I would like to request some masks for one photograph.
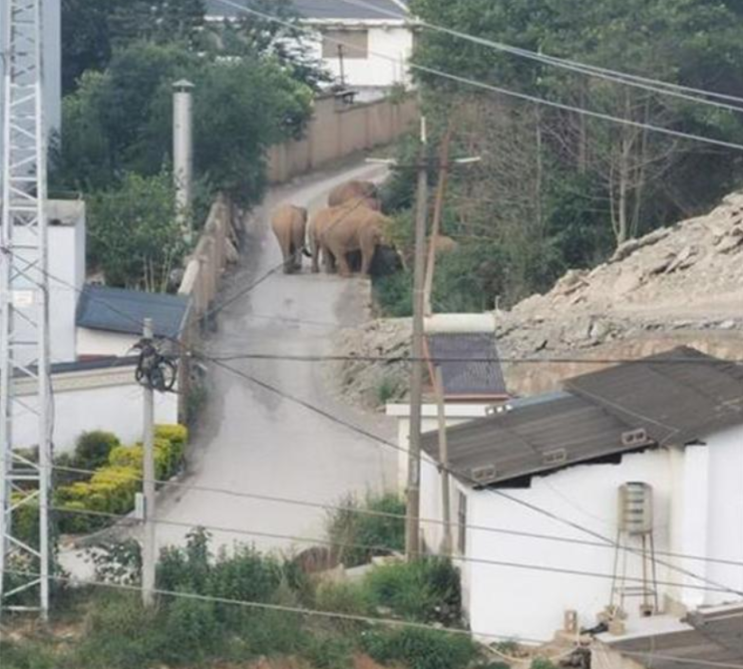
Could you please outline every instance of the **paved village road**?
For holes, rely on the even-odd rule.
[[[392,486],[396,452],[212,363],[209,367],[209,399],[202,426],[195,438],[185,484],[333,503],[349,491],[359,494]],[[360,323],[369,315],[369,281],[311,274],[307,258],[302,274],[292,276],[278,272],[220,312],[217,329],[207,346],[213,356],[252,353],[319,355],[332,353],[332,337],[339,328]],[[303,537],[322,537],[324,511],[194,490],[181,490],[166,496],[156,514],[164,521],[186,524],[186,528],[161,523],[156,527],[159,545],[181,543],[189,527],[198,525]],[[221,300],[228,300],[281,262],[280,252],[269,226],[269,213],[278,203],[289,202],[315,210],[324,205],[329,189],[348,178],[380,178],[385,172],[378,166],[361,165],[335,174],[318,175],[272,191],[263,206],[250,220],[245,255],[238,270],[226,284]],[[225,364],[388,439],[394,436],[394,427],[387,418],[361,415],[339,404],[328,391],[327,368],[319,363],[266,360],[236,360]],[[278,538],[244,535],[212,530],[216,545],[232,545],[235,541],[250,542],[262,549],[287,549],[292,543]],[[307,545],[294,542],[297,549]]]

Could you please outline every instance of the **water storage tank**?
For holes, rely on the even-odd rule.
[[[619,487],[619,529],[631,535],[649,534],[653,528],[652,499],[652,488],[649,484],[641,482],[629,482]]]

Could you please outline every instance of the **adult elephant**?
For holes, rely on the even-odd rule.
[[[335,258],[323,248],[322,237],[326,230],[338,224],[349,217],[357,217],[359,211],[377,211],[376,201],[363,198],[355,198],[340,205],[323,209],[314,215],[310,223],[308,237],[310,243],[312,262],[312,272],[319,272],[320,257],[322,253],[322,262],[327,273],[335,270]]]
[[[378,201],[378,191],[377,186],[371,181],[351,180],[337,186],[330,191],[328,198],[328,206],[333,207],[342,205],[350,201],[361,199]]]
[[[368,275],[377,247],[383,243],[385,229],[390,221],[378,211],[365,207],[358,207],[323,228],[319,236],[320,245],[324,256],[327,260],[326,269],[334,261],[337,265],[339,275],[346,277],[351,275],[351,268],[349,264],[348,254],[360,251],[361,255],[361,274]]]
[[[301,269],[301,254],[304,246],[307,221],[307,209],[291,205],[282,205],[275,210],[271,220],[272,228],[281,249],[284,263],[284,272],[288,274]]]

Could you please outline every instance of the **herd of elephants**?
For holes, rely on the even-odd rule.
[[[308,223],[307,209],[288,204],[279,206],[272,214],[272,227],[282,251],[285,274],[301,270],[303,253],[312,257],[312,272],[319,272],[321,255],[324,269],[329,273],[337,271],[340,276],[350,276],[355,257],[360,254],[360,273],[369,275],[377,247],[383,244],[384,231],[390,220],[382,214],[378,190],[375,184],[367,181],[351,180],[333,188],[328,197],[328,206],[317,212]]]

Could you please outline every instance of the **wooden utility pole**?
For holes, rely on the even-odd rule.
[[[440,169],[438,179],[431,232],[429,243],[425,283],[425,293],[424,306],[426,315],[432,315],[432,292],[438,236],[440,232],[442,214],[449,169],[449,150],[454,124],[450,121],[442,141],[440,160]]]
[[[151,382],[146,382],[143,389],[144,399],[143,434],[144,453],[143,458],[144,527],[142,558],[142,594],[144,607],[154,607],[156,551],[155,544],[155,472],[154,449],[154,392]],[[144,322],[143,337],[145,342],[151,342],[153,337],[152,319],[145,317]]]
[[[428,197],[428,173],[426,119],[421,117],[421,144],[418,161],[417,198],[416,209],[413,307],[412,367],[411,376],[410,426],[406,521],[406,555],[409,560],[420,556],[420,473],[421,451],[421,415],[424,362],[423,356],[424,315],[425,250]]]
[[[450,491],[448,451],[448,445],[446,427],[444,386],[441,369],[438,365],[435,369],[434,387],[437,405],[438,429],[439,455],[441,487],[442,516],[444,531],[444,535],[441,547],[441,553],[446,556],[450,556],[452,552],[452,537]]]

